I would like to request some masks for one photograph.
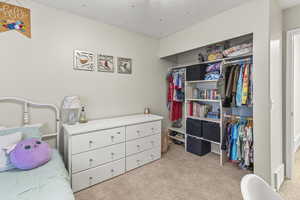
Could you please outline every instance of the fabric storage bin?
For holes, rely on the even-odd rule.
[[[202,122],[200,120],[192,119],[188,118],[186,122],[186,130],[187,134],[199,137],[202,137]]]
[[[188,136],[187,139],[187,147],[186,147],[188,152],[201,156],[205,155],[206,154],[211,152],[211,143],[200,139],[192,136]]]
[[[202,121],[202,137],[205,139],[216,142],[220,142],[220,127],[219,123],[215,123],[211,122]]]
[[[187,81],[204,80],[204,79],[206,72],[206,67],[202,65],[197,65],[199,66],[192,66],[187,68],[186,71],[186,79]]]

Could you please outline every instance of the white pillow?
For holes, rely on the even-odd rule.
[[[0,172],[2,171],[6,171],[10,169],[15,168],[11,165],[8,154],[15,146],[18,143],[22,140],[22,133],[20,132],[16,132],[16,133],[0,136]]]

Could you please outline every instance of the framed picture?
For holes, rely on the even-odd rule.
[[[132,74],[132,59],[128,58],[126,58],[118,57],[118,73],[125,74]]]
[[[75,70],[93,71],[94,71],[95,67],[95,54],[91,52],[76,50],[74,52],[74,66],[73,66]]]
[[[113,73],[114,71],[114,57],[112,56],[98,54],[97,61],[97,68],[99,72],[109,72]]]

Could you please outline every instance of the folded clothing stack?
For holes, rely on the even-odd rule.
[[[220,77],[220,72],[221,62],[213,64],[212,64],[208,66],[207,65],[205,77],[204,79],[207,80],[218,80]]]
[[[220,112],[208,112],[207,114],[207,118],[215,119],[219,119],[220,117]]]
[[[238,56],[251,53],[253,49],[253,43],[248,43],[246,44],[238,45],[230,48],[223,51],[223,55],[226,57],[231,57]]]

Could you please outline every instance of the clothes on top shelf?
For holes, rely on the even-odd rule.
[[[224,132],[223,136],[222,145],[221,147],[223,151],[225,151],[230,161],[238,164],[240,168],[244,169],[253,170],[253,165],[254,161],[253,157],[254,153],[253,144],[254,143],[253,138],[253,121],[251,120],[239,119],[240,120],[235,120],[229,121],[227,122],[223,132]]]
[[[226,57],[231,57],[238,56],[251,53],[253,50],[253,44],[252,42],[250,43],[244,44],[235,46],[230,48],[223,51],[223,55]]]
[[[244,105],[251,106],[253,105],[253,64],[246,64],[240,63],[242,64],[235,64],[225,67],[223,71],[224,83],[219,85],[219,87],[224,87],[220,89],[219,90],[219,91],[223,100],[223,106],[226,107],[233,107],[237,106],[239,107]]]
[[[176,71],[170,71],[167,76],[168,86],[168,100],[167,104],[169,111],[169,117],[171,121],[176,121],[182,118],[182,107],[184,99],[184,71],[182,70],[178,70]]]

